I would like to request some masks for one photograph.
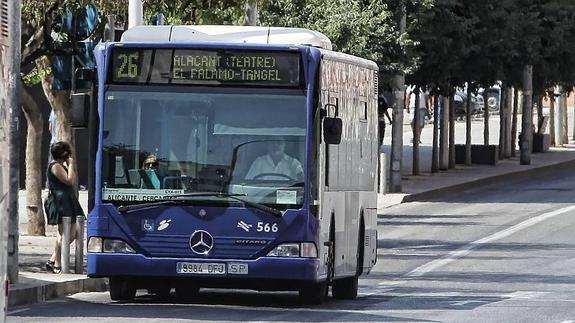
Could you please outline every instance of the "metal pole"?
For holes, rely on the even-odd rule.
[[[62,219],[63,224],[61,248],[61,273],[69,273],[70,248],[70,239],[71,221],[71,217],[65,215]]]
[[[19,172],[19,149],[20,145],[19,124],[21,107],[20,102],[20,78],[21,44],[20,40],[21,30],[20,26],[21,16],[21,1],[10,1],[12,5],[8,5],[9,29],[9,43],[8,60],[9,64],[8,71],[8,87],[6,91],[8,95],[8,103],[10,118],[10,151],[9,149],[10,160],[9,173],[10,191],[8,195],[8,208],[9,212],[7,249],[8,255],[8,280],[12,283],[18,282],[18,242],[19,238],[18,217],[18,208]]]
[[[131,28],[138,25],[143,25],[143,7],[142,0],[129,0],[128,9],[128,27]]]
[[[387,186],[386,165],[387,167],[386,157],[385,153],[380,153],[379,156],[379,166],[380,164],[379,171],[379,184],[378,193],[381,194],[385,194],[387,189],[386,184]]]
[[[84,244],[84,236],[85,216],[76,216],[76,229],[75,252],[75,274],[82,274],[83,272],[84,248],[83,250]]]

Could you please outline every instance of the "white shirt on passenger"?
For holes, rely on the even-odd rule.
[[[284,154],[282,158],[277,164],[274,163],[270,155],[266,154],[257,158],[252,164],[248,172],[245,177],[247,179],[253,179],[261,174],[282,174],[287,176],[292,179],[299,179],[303,173],[303,169],[301,163],[296,159]],[[274,180],[289,180],[286,177],[269,175],[267,176],[262,176],[261,179]]]

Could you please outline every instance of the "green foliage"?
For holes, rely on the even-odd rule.
[[[145,21],[150,21],[151,16],[161,12],[165,17],[165,24],[195,24],[197,25],[206,24],[240,25],[243,21],[243,11],[244,1],[230,0],[180,0],[176,1],[168,0],[143,0]]]
[[[399,40],[402,39],[396,31],[396,25],[393,14],[386,1],[334,0],[330,1],[314,0],[274,0],[261,3],[259,16],[262,25],[307,28],[318,31],[326,35],[332,42],[334,50],[343,52],[373,60],[377,62],[383,72],[391,72],[397,69],[401,69],[402,46]]]
[[[31,87],[40,83],[47,76],[52,74],[51,68],[49,67],[45,67],[35,66],[33,69],[22,77],[23,81],[26,86]]]
[[[536,93],[557,83],[571,88],[575,81],[575,37],[575,2],[570,0],[331,0],[257,0],[260,25],[309,28],[323,33],[331,39],[335,50],[374,60],[378,63],[383,77],[402,70],[408,74],[408,82],[425,87],[444,90],[470,82],[486,87],[499,79],[515,85],[521,84],[521,72],[526,63],[534,66],[534,86]],[[145,21],[158,13],[164,14],[166,24],[216,24],[239,25],[243,23],[245,0],[143,0]],[[33,41],[32,35],[44,25],[44,13],[53,5],[61,9],[65,3],[70,9],[84,4],[87,0],[22,0],[23,48]],[[115,14],[117,26],[125,26],[127,21],[128,0],[94,0],[101,16]],[[407,15],[407,30],[402,35],[398,30],[398,18],[403,7]]]

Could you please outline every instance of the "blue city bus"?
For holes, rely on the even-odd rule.
[[[87,272],[89,277],[108,277],[111,300],[131,300],[140,288],[165,298],[174,288],[177,298],[195,297],[201,288],[244,288],[258,290],[294,290],[307,303],[322,303],[331,285],[333,298],[354,299],[358,292],[358,277],[369,272],[376,262],[377,249],[377,65],[370,61],[330,50],[329,40],[319,33],[303,29],[256,27],[209,26],[211,34],[198,32],[203,26],[139,26],[125,32],[122,41],[102,44],[96,48],[98,136],[96,158],[94,207],[88,218]]]

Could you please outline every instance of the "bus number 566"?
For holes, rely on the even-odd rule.
[[[274,224],[259,222],[257,224],[257,232],[274,232],[274,233],[278,231],[278,228],[277,223],[272,223]]]

